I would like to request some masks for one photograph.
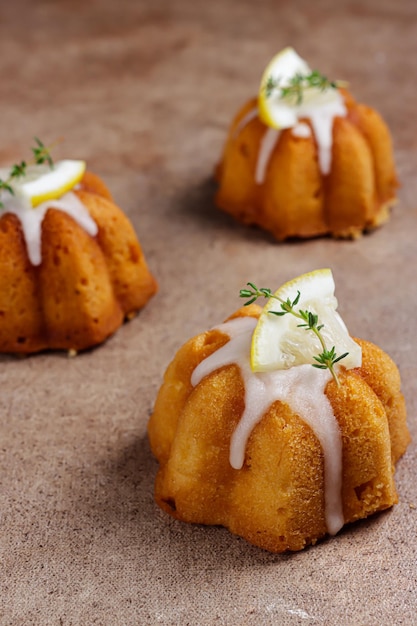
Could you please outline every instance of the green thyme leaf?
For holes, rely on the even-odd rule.
[[[336,383],[339,387],[340,383],[333,365],[346,357],[349,353],[347,352],[339,356],[336,353],[335,345],[330,349],[327,348],[321,331],[324,327],[324,324],[319,324],[319,320],[318,315],[307,310],[295,309],[300,299],[300,293],[298,290],[296,298],[291,302],[289,298],[285,301],[276,296],[267,288],[257,288],[254,283],[246,283],[250,289],[241,289],[239,295],[243,298],[251,298],[245,305],[253,303],[260,297],[277,299],[280,303],[281,311],[269,311],[271,315],[280,316],[290,314],[302,321],[297,327],[304,328],[308,331],[312,331],[317,336],[322,348],[322,352],[312,358],[318,363],[313,363],[312,366],[321,369],[328,369]]]
[[[268,77],[264,87],[267,98],[271,97],[274,92],[278,90],[278,96],[282,99],[290,100],[298,106],[303,102],[305,92],[310,89],[318,89],[321,93],[331,89],[336,89],[344,84],[339,81],[331,81],[317,70],[313,70],[310,74],[305,74],[297,73],[288,81],[283,86],[281,77]]]

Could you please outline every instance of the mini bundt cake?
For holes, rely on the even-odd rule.
[[[139,310],[156,291],[157,285],[150,272],[130,221],[115,204],[110,193],[100,178],[82,168],[78,183],[57,196],[45,200],[33,206],[24,188],[26,177],[29,186],[36,166],[28,168],[22,163],[27,172],[13,178],[3,174],[0,201],[0,353],[31,353],[47,349],[65,349],[77,351],[103,342],[129,317]],[[54,173],[58,181],[62,163],[79,166],[80,162],[60,162]],[[37,179],[36,183],[45,187],[44,181]]]
[[[355,238],[389,219],[390,208],[396,203],[397,180],[390,133],[382,118],[374,109],[356,102],[346,89],[311,70],[292,49],[287,49],[273,60],[265,72],[258,99],[252,99],[243,106],[232,123],[216,175],[219,185],[216,197],[216,205],[247,225],[256,225],[272,233],[277,240],[292,238],[305,238],[328,234],[340,238]]]
[[[275,552],[301,549],[326,535],[337,533],[343,525],[392,506],[397,500],[394,478],[394,464],[404,452],[409,441],[404,400],[400,390],[400,377],[396,365],[380,348],[366,341],[355,340],[357,366],[347,369],[337,362],[337,378],[328,371],[306,362],[289,368],[255,373],[250,362],[251,343],[261,312],[259,305],[251,304],[236,313],[224,323],[188,341],[178,352],[166,372],[148,427],[151,448],[160,465],[155,484],[155,500],[160,507],[179,521],[224,526],[257,546]]]

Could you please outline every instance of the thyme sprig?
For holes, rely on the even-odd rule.
[[[33,158],[31,161],[27,162],[23,160],[19,163],[13,165],[10,169],[9,176],[4,180],[0,178],[0,191],[6,191],[12,195],[15,195],[13,184],[15,181],[23,177],[27,174],[27,168],[32,165],[41,165],[47,163],[52,170],[54,165],[50,152],[51,149],[45,146],[43,142],[38,138],[34,137],[36,144],[31,150],[33,154]],[[4,204],[0,201],[0,208],[4,208]]]
[[[318,315],[309,311],[295,308],[300,300],[300,291],[298,291],[296,296],[293,301],[289,298],[284,300],[275,295],[269,288],[258,288],[252,283],[248,281],[247,285],[251,289],[240,289],[240,297],[249,299],[244,306],[254,303],[260,297],[277,299],[280,303],[281,311],[269,311],[270,314],[277,316],[282,316],[290,314],[303,322],[296,325],[314,333],[318,339],[322,348],[322,352],[312,358],[317,362],[312,364],[312,366],[321,369],[328,369],[337,385],[340,386],[340,384],[334,365],[347,356],[348,352],[341,355],[336,354],[335,346],[329,349],[327,347],[321,331],[325,325],[319,323]]]
[[[46,147],[40,139],[34,136],[34,139],[37,145],[31,149],[34,155],[35,160],[35,164],[44,164],[46,161],[52,170],[54,166],[53,160],[50,153],[51,148]]]
[[[339,81],[332,81],[315,69],[308,74],[296,73],[284,86],[280,77],[269,76],[265,84],[265,89],[267,98],[271,97],[275,90],[279,90],[279,96],[281,99],[294,100],[297,105],[301,105],[306,90],[313,89],[317,89],[322,92],[332,89],[336,89],[340,86],[343,86],[343,83]]]

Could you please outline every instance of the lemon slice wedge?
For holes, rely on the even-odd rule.
[[[307,64],[291,47],[287,47],[273,57],[266,67],[261,80],[258,99],[259,115],[262,121],[273,128],[279,129],[293,127],[297,121],[297,116],[294,108],[273,93],[269,94],[267,87],[269,81],[279,81],[282,86],[288,85],[291,79],[297,74],[308,75],[311,70]]]
[[[46,165],[40,166],[32,166],[28,167],[24,178],[16,185],[17,191],[30,201],[31,206],[34,207],[46,201],[57,199],[73,188],[82,178],[86,169],[86,165],[85,161],[77,160],[62,160],[54,164],[53,169]]]
[[[336,88],[322,88],[311,86],[303,89],[302,103],[298,101],[296,96],[282,97],[282,88],[289,87],[295,77],[311,76],[312,71],[308,64],[297,54],[293,48],[288,47],[273,57],[267,66],[262,77],[258,97],[259,117],[265,124],[276,129],[283,129],[295,126],[300,117],[309,117],[309,110],[332,102],[339,102],[340,96]]]
[[[282,312],[281,303],[289,300],[292,304],[300,293],[299,299],[293,310],[306,310],[318,316],[319,322],[322,327],[320,332],[329,350],[334,346],[338,355],[349,354],[339,363],[348,369],[361,366],[361,347],[351,338],[343,321],[337,311],[337,301],[334,295],[335,283],[330,269],[321,269],[300,276],[286,283],[275,292],[273,298],[269,298],[261,313],[252,337],[251,350],[251,367],[253,371],[260,372],[284,369],[303,364],[316,364],[314,357],[321,353],[323,349],[317,336],[310,330],[300,326],[301,320],[291,314],[276,316],[271,311]]]

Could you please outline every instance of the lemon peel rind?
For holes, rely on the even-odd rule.
[[[297,122],[297,116],[293,107],[288,107],[287,103],[281,106],[273,105],[271,100],[266,96],[266,85],[269,78],[281,78],[283,74],[276,71],[277,63],[287,56],[290,59],[293,70],[289,75],[294,75],[295,72],[299,71],[303,73],[308,73],[310,69],[306,62],[298,55],[292,47],[288,46],[275,55],[269,62],[264,71],[261,80],[258,97],[259,118],[267,125],[278,130],[293,127]],[[277,115],[276,107],[281,115]],[[283,121],[286,116],[287,121]]]
[[[58,199],[77,185],[82,178],[86,170],[86,161],[77,160],[66,160],[57,162],[51,170],[43,174],[35,180],[22,184],[21,189],[24,195],[28,197],[33,208],[46,201]],[[63,179],[63,182],[53,182],[57,177]]]
[[[255,372],[265,372],[283,369],[306,363],[314,365],[314,356],[319,348],[316,337],[311,333],[305,336],[306,328],[299,328],[299,321],[291,315],[279,316],[269,315],[270,311],[280,311],[280,302],[275,298],[270,298],[264,306],[253,334],[250,353],[251,369]],[[361,350],[359,345],[351,338],[345,325],[337,310],[337,300],[334,294],[335,285],[331,270],[327,268],[304,274],[283,284],[274,294],[283,301],[289,299],[292,303],[300,290],[301,296],[296,309],[306,309],[318,315],[329,348],[334,344],[338,354],[349,352],[348,357],[340,364],[349,369],[361,365]]]

